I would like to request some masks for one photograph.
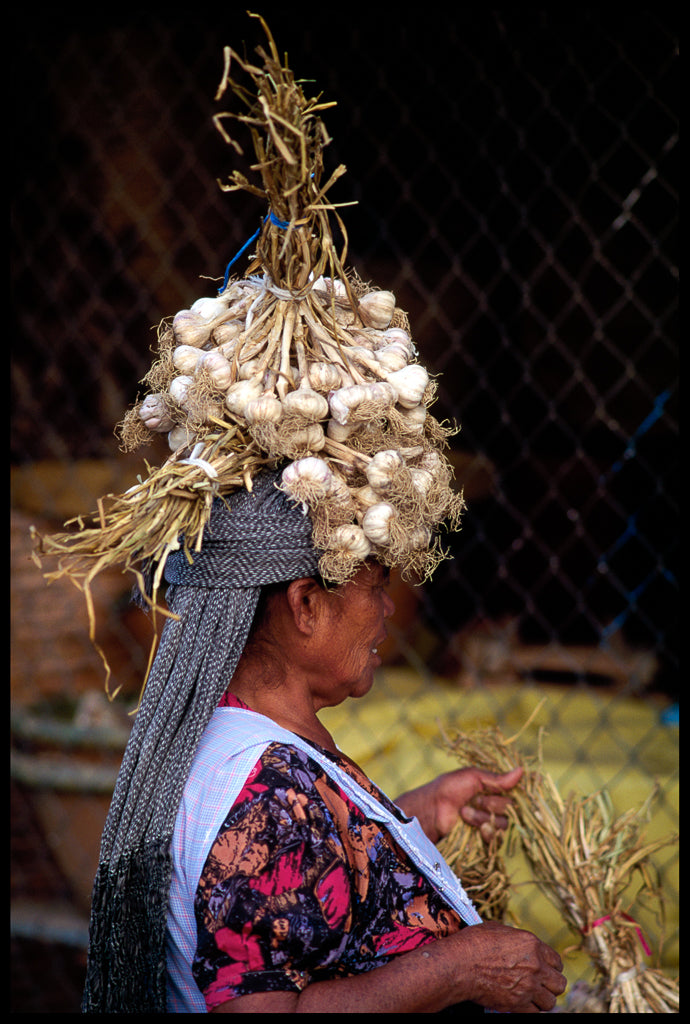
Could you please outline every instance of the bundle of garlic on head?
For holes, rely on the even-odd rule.
[[[443,451],[447,432],[428,411],[434,397],[434,383],[418,359],[407,321],[391,292],[365,288],[355,277],[348,281],[356,302],[352,304],[341,280],[320,276],[298,299],[284,297],[260,275],[233,282],[216,298],[203,298],[176,315],[161,338],[160,357],[150,376],[161,390],[150,393],[135,408],[138,423],[153,432],[166,433],[170,449],[181,457],[222,429],[238,429],[267,458],[285,466],[281,485],[313,517],[316,545],[324,550],[323,574],[340,582],[370,556],[418,575],[427,576],[442,555],[433,534],[443,520],[457,528],[464,503],[452,486],[452,475]],[[337,296],[337,315],[333,320],[333,296]]]
[[[282,469],[281,486],[311,517],[323,575],[334,583],[345,582],[369,556],[409,576],[427,578],[445,554],[438,538],[443,528],[457,529],[464,506],[445,453],[454,428],[440,423],[430,412],[437,386],[420,360],[407,317],[391,292],[368,284],[346,267],[347,235],[337,205],[327,195],[346,169],[325,173],[323,151],[330,140],[319,114],[331,104],[308,98],[276,48],[268,27],[259,17],[269,45],[257,48],[261,63],[254,65],[228,48],[217,100],[230,90],[247,112],[220,111],[213,120],[226,141],[240,148],[226,130],[227,119],[242,123],[251,135],[260,182],[254,184],[235,170],[222,190],[246,192],[265,203],[259,228],[238,256],[252,244],[245,273],[231,278],[232,260],[215,295],[202,295],[159,325],[157,355],[142,382],[146,391],[126,414],[119,428],[122,449],[132,451],[164,435],[170,455],[135,486],[100,507],[94,529],[42,539],[41,551],[61,555],[60,574],[82,575],[87,587],[98,570],[119,563],[137,573],[140,564],[161,564],[182,541],[190,550],[199,549],[214,497],[252,484],[252,478],[266,466]],[[330,223],[334,218],[345,241],[338,254]],[[244,75],[252,81],[251,90],[237,80]]]

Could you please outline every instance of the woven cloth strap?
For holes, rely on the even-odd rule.
[[[264,586],[317,572],[318,560],[311,542],[311,524],[307,517],[296,511],[287,521],[284,514],[265,512],[259,516],[255,514],[233,514],[222,521],[222,531],[210,529],[200,552],[187,554],[182,550],[172,552],[168,557],[165,568],[165,578],[168,583],[194,587],[234,588],[252,586]]]

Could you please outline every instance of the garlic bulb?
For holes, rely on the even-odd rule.
[[[426,470],[435,477],[447,478],[448,474],[448,469],[446,461],[442,455],[437,451],[433,449],[429,449],[423,453],[417,464],[418,467]]]
[[[429,470],[419,467],[411,467],[409,471],[412,482],[416,492],[423,498],[429,493],[434,485],[434,476]]]
[[[400,407],[399,413],[402,418],[405,428],[409,433],[422,435],[428,414],[426,407],[422,404],[409,408]]]
[[[343,424],[332,418],[328,420],[326,432],[327,436],[333,440],[343,442],[358,428],[358,423]]]
[[[209,323],[190,310],[181,310],[174,316],[172,325],[174,337],[178,343],[201,347],[210,339],[211,327]]]
[[[256,398],[250,399],[244,408],[244,417],[248,425],[252,425],[262,423],[278,423],[282,417],[283,413],[283,407],[279,399],[270,393],[266,393]]]
[[[317,422],[323,419],[328,415],[329,409],[328,401],[321,395],[309,388],[300,387],[299,389],[286,394],[282,400],[283,408],[286,414],[293,415],[310,422]]]
[[[341,386],[342,380],[340,372],[336,366],[327,362],[318,361],[310,364],[308,368],[308,382],[313,390],[326,392]]]
[[[197,367],[199,361],[203,354],[202,350],[194,346],[184,344],[176,347],[173,352],[172,360],[175,367],[182,375],[192,375]]]
[[[382,331],[372,328],[363,328],[353,327],[348,332],[352,340],[352,344],[366,349],[369,353],[373,353],[377,348],[385,344],[384,335]]]
[[[219,352],[223,357],[229,361],[233,359],[238,346],[238,341],[236,338],[225,341],[218,345],[214,351]]]
[[[376,362],[379,363],[383,370],[390,372],[394,372],[401,369],[407,365],[409,357],[407,351],[404,346],[398,343],[392,343],[376,351],[375,356]]]
[[[218,389],[226,392],[233,380],[232,367],[226,358],[218,350],[213,350],[204,354],[197,364],[197,373],[200,371],[208,373],[213,383]]]
[[[371,545],[362,528],[354,524],[343,524],[331,530],[329,548],[333,550],[339,550],[345,552],[354,559],[364,561],[369,555],[371,551]]]
[[[354,362],[364,366],[375,365],[373,358],[373,351],[368,345],[358,345],[354,344],[347,347],[345,351],[347,356],[348,362]]]
[[[369,485],[365,485],[354,489],[353,496],[358,513],[358,518],[361,518],[370,507],[381,502],[381,496]]]
[[[347,425],[350,420],[354,418],[352,414],[353,410],[364,400],[365,392],[363,385],[354,385],[352,386],[338,389],[329,395],[329,406],[332,418],[337,422],[343,425]]]
[[[231,412],[238,416],[243,415],[244,410],[248,402],[252,399],[258,398],[262,393],[264,389],[260,381],[256,379],[251,379],[247,380],[241,380],[231,384],[225,398],[225,405]]]
[[[282,485],[285,491],[297,500],[303,502],[316,500],[329,494],[333,485],[333,474],[328,464],[321,458],[314,456],[309,456],[297,460],[289,464],[283,471],[281,478]]]
[[[257,377],[261,369],[260,359],[251,359],[239,364],[238,375],[241,380],[248,380]]]
[[[193,378],[188,375],[180,375],[172,380],[168,390],[170,395],[176,403],[184,408],[186,403],[187,395],[189,389],[193,382]]]
[[[397,391],[386,382],[372,382],[367,384],[354,385],[336,390],[329,395],[329,405],[332,417],[339,423],[344,425],[355,422],[361,422],[377,414],[381,414],[394,403]]]
[[[328,295],[332,294],[339,298],[347,298],[347,291],[341,279],[321,276],[313,282],[313,289],[317,291]]]
[[[418,525],[410,530],[407,534],[405,548],[409,551],[416,551],[428,547],[431,540],[431,531],[426,527],[422,525]]]
[[[337,470],[332,469],[332,479],[328,497],[342,509],[348,508],[348,519],[351,519],[355,512],[355,507],[352,493],[347,483]]]
[[[381,329],[387,328],[392,318],[396,303],[395,295],[388,291],[374,291],[360,297],[358,310],[363,321],[366,325]]]
[[[369,507],[364,514],[361,527],[368,540],[378,546],[385,547],[390,543],[391,535],[391,527],[397,518],[396,510],[390,503],[380,502]]]
[[[300,452],[319,451],[324,448],[326,440],[322,426],[318,423],[308,423],[303,426],[291,431],[283,440],[284,447],[289,452]]]
[[[226,313],[228,308],[228,302],[219,297],[203,297],[198,299],[191,305],[190,310],[203,320],[210,321]]]
[[[147,428],[155,432],[169,432],[174,426],[174,422],[169,415],[164,398],[163,394],[151,394],[144,399],[138,409],[138,415]]]
[[[397,450],[384,450],[375,454],[367,464],[365,472],[369,484],[377,493],[385,495],[391,490],[395,482],[395,477],[406,470],[406,464],[402,455]]]
[[[387,375],[387,382],[395,389],[398,403],[405,408],[412,408],[420,404],[429,381],[429,376],[425,368],[419,364],[411,364],[403,368]]]
[[[235,343],[237,338],[243,329],[243,325],[237,321],[225,321],[218,325],[213,329],[212,336],[213,340],[218,347],[231,343]]]
[[[414,347],[409,333],[403,328],[396,327],[387,329],[382,332],[383,342],[384,345],[393,344],[398,344],[404,347],[410,358],[414,353]]]
[[[195,435],[189,431],[185,425],[176,425],[168,434],[168,444],[172,452],[182,448],[189,447],[195,439]]]

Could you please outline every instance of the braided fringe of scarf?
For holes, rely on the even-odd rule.
[[[310,521],[275,488],[276,474],[256,479],[254,492],[230,496],[231,511],[219,501],[209,529],[209,558],[202,551],[189,568],[186,558],[172,560],[166,601],[180,620],[168,619],[124,755],[102,839],[98,871],[93,891],[87,975],[82,1007],[84,1013],[166,1013],[166,925],[172,866],[169,851],[179,804],[199,740],[234,673],[248,638],[262,585],[310,575],[318,569],[318,555],[312,547]]]
[[[82,1013],[125,1012],[164,1013],[166,1005],[166,956],[165,952],[167,899],[172,873],[169,838],[146,845],[122,859],[115,869],[105,862],[99,868],[93,889],[89,955],[86,986],[82,1004]],[[116,935],[123,936],[124,941],[112,942]]]
[[[260,588],[215,591],[176,586],[170,603],[181,622],[169,620],[163,630],[158,655],[124,755],[102,839],[99,868],[93,893],[84,1012],[165,1012],[165,937],[168,893],[172,871],[168,853],[180,799],[198,741],[234,671],[246,643]]]

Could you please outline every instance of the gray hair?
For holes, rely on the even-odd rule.
[[[318,574],[319,553],[312,545],[310,519],[276,485],[280,474],[268,471],[255,479],[252,492],[243,491],[215,500],[201,550],[190,563],[183,549],[172,553],[166,562],[167,604],[178,619],[167,619],[141,704],[124,755],[102,837],[99,864],[93,890],[87,975],[82,1012],[166,1012],[165,934],[171,867],[169,848],[180,800],[199,740],[234,673],[245,646],[263,586]]]

